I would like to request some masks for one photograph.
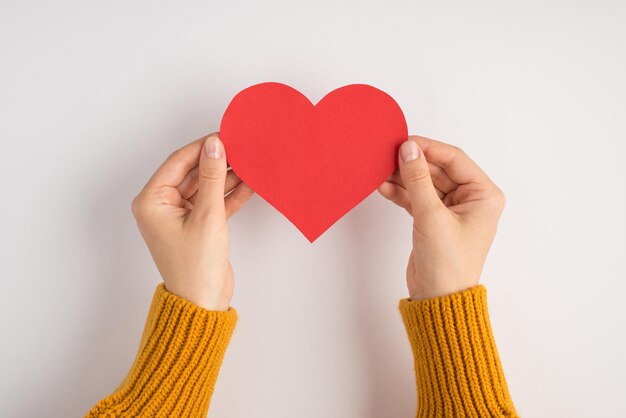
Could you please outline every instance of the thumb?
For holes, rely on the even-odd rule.
[[[441,202],[433,184],[430,174],[428,163],[417,142],[410,138],[402,144],[399,151],[399,168],[402,179],[408,193],[412,208],[412,213],[414,218],[422,218],[422,215],[428,215],[431,211],[440,207]]]
[[[223,144],[217,135],[210,135],[205,141],[200,155],[198,177],[198,186],[197,197],[192,212],[192,216],[196,216],[221,215],[225,214],[224,195],[225,180],[227,173],[227,164]]]

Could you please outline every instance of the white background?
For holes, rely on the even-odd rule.
[[[236,92],[259,81],[279,81],[294,86],[315,102],[332,89],[351,83],[369,83],[390,93],[404,109],[410,132],[457,144],[473,157],[505,192],[509,202],[484,272],[495,335],[517,410],[525,417],[596,417],[623,414],[626,337],[625,290],[626,223],[624,191],[626,142],[626,5],[619,1],[462,2],[372,1],[259,2],[226,1],[77,1],[0,2],[0,37],[0,417],[80,416],[121,382],[134,358],[158,274],[131,217],[130,203],[150,174],[176,148],[218,128],[223,111]],[[406,295],[404,272],[410,245],[410,220],[406,213],[374,193],[312,245],[287,221],[257,195],[232,221],[232,260],[237,278],[233,305],[241,315],[219,376],[209,416],[222,418],[275,417],[383,418],[413,416],[416,404],[412,357],[396,303]]]

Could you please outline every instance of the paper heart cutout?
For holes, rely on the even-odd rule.
[[[240,178],[295,225],[311,243],[373,191],[397,169],[397,148],[408,138],[407,125],[402,111],[393,98],[384,92],[371,86],[362,84],[347,85],[329,93],[314,105],[300,92],[284,84],[269,82],[248,87],[234,97],[225,112],[221,122],[220,135],[225,147],[228,162]]]

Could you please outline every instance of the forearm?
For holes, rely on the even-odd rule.
[[[97,403],[87,415],[89,417],[112,416],[173,416],[206,417],[209,405],[222,360],[237,320],[237,313],[232,307],[227,311],[211,311],[204,309],[168,292],[162,284],[156,289],[137,355],[129,373],[114,393]]]
[[[411,301],[409,298],[400,300],[399,307],[413,351],[418,401],[417,417],[466,416],[517,417],[517,414],[510,396],[492,332],[487,308],[486,289],[480,285],[467,290],[447,296],[432,299]]]

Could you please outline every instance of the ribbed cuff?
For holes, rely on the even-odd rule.
[[[481,284],[470,289],[446,296],[432,299],[411,301],[407,298],[399,300],[399,308],[413,351],[417,386],[418,408],[417,417],[462,417],[466,416],[487,417],[517,417],[508,389],[491,329],[487,305],[486,289]]]
[[[168,292],[162,283],[156,289],[144,330],[138,353],[127,377],[112,395],[102,400],[86,416],[169,416],[206,417],[211,397],[223,357],[237,321],[237,311],[231,307],[226,311],[209,311]]]

